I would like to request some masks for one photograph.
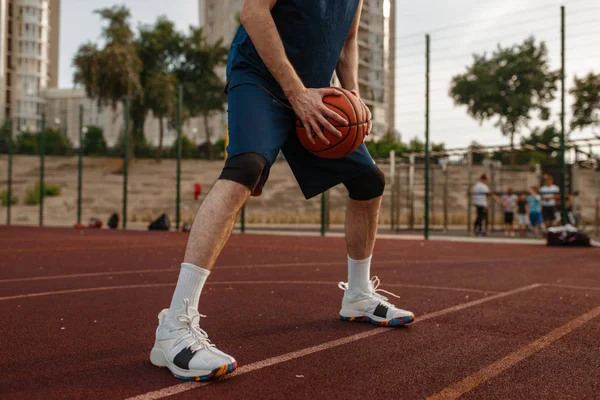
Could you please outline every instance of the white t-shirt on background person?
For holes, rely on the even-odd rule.
[[[474,204],[477,206],[488,207],[488,200],[487,198],[490,191],[488,185],[482,182],[477,182],[473,188],[474,200]]]
[[[541,195],[542,199],[541,203],[542,207],[551,207],[556,206],[555,196],[560,193],[560,188],[556,185],[551,185],[549,186],[545,185],[540,188],[539,193]]]

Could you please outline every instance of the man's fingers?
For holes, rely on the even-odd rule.
[[[316,143],[312,135],[311,127],[309,122],[304,120],[303,119],[302,123],[306,133],[308,139],[313,145]]]
[[[318,137],[318,138],[326,144],[329,145],[330,143],[328,139],[324,136],[317,122],[313,120],[311,120],[310,123],[312,128],[314,132]]]
[[[339,137],[343,136],[342,135],[341,132],[330,123],[326,118],[322,116],[317,116],[318,120],[323,127],[328,131],[334,134]]]
[[[373,121],[369,120],[367,126],[367,131],[366,136],[370,135],[370,134],[372,130],[372,122]]]
[[[322,111],[324,116],[333,120],[339,124],[342,125],[346,126],[348,125],[348,121],[343,117],[342,116],[326,107],[324,107]]]
[[[330,95],[337,96],[341,96],[342,94],[342,92],[334,88],[324,88],[319,90],[322,97],[324,97]]]

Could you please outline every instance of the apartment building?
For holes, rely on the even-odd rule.
[[[41,114],[43,113],[45,101],[42,93],[45,89],[58,86],[58,71],[60,19],[60,0],[0,0],[0,123],[12,118],[14,131],[37,131],[41,129]]]

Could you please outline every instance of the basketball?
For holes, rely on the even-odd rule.
[[[349,91],[342,88],[334,88],[343,94],[339,96],[328,95],[323,98],[323,102],[327,108],[337,113],[348,121],[349,125],[343,126],[329,118],[329,122],[341,132],[342,136],[338,137],[333,133],[326,130],[321,126],[324,136],[330,141],[329,145],[325,143],[313,132],[311,136],[315,139],[315,144],[311,143],[307,136],[306,131],[300,119],[296,118],[296,133],[301,144],[311,153],[321,158],[330,159],[340,159],[354,152],[363,142],[367,131],[368,119],[359,99]]]

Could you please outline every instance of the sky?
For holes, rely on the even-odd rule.
[[[572,84],[574,74],[581,76],[590,71],[600,72],[600,4],[595,0],[454,0],[447,2],[436,0],[409,1],[397,0],[396,65],[396,127],[405,141],[413,137],[423,138],[425,129],[424,117],[425,107],[425,33],[431,34],[431,110],[430,137],[433,142],[444,142],[449,148],[466,146],[475,141],[488,145],[503,145],[509,142],[491,122],[480,125],[467,116],[464,108],[455,107],[448,95],[448,84],[452,76],[463,72],[471,60],[471,54],[493,51],[498,43],[507,46],[521,42],[531,34],[547,43],[553,68],[560,67],[560,5],[566,5],[566,30],[567,88]],[[79,0],[62,0],[59,87],[72,87],[72,58],[81,44],[89,40],[96,41],[101,35],[100,19],[92,10],[123,3],[131,9],[133,23],[153,23],[159,15],[165,15],[176,23],[179,30],[198,23],[198,0]],[[560,101],[553,104],[552,122],[559,126]],[[573,138],[590,137],[595,132],[589,131],[572,133]],[[542,126],[548,122],[534,120],[531,127]],[[567,109],[567,124],[571,99],[569,97]]]

